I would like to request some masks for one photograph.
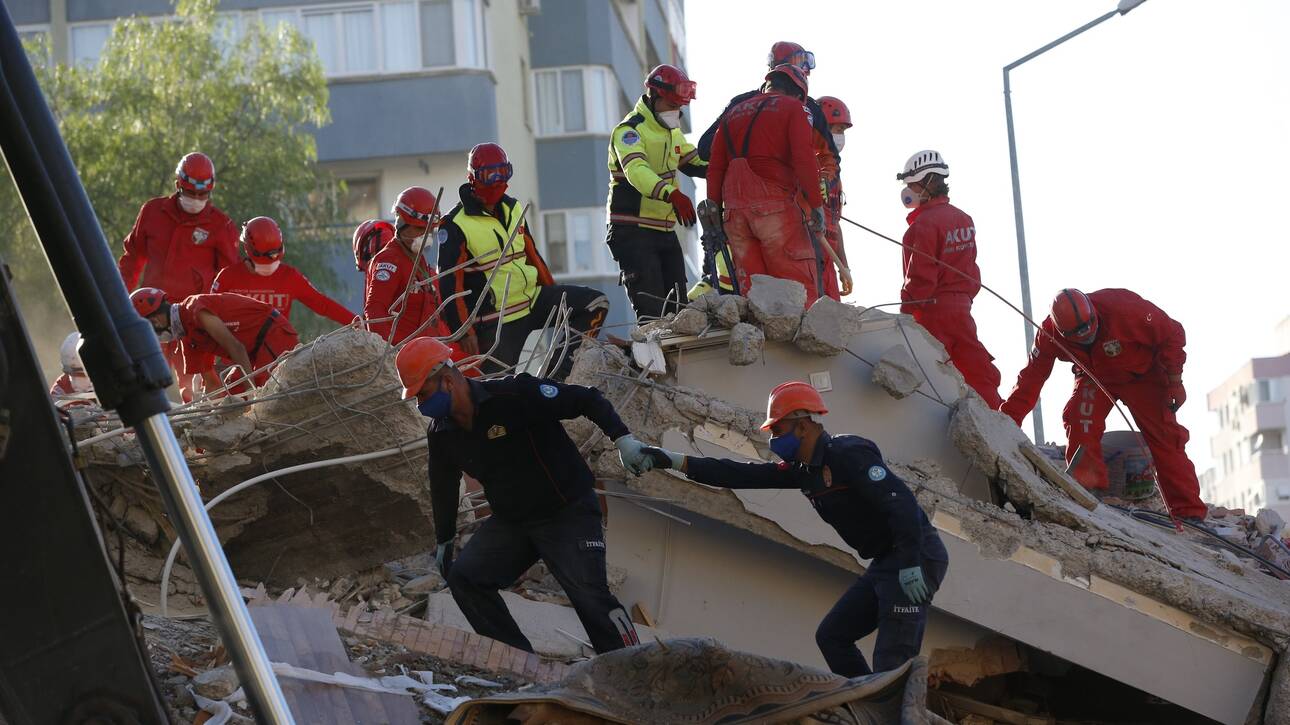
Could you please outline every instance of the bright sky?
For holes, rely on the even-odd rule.
[[[1184,373],[1189,399],[1179,416],[1192,433],[1190,451],[1199,473],[1210,465],[1209,436],[1216,427],[1204,396],[1252,356],[1277,354],[1272,328],[1289,313],[1287,234],[1276,209],[1290,190],[1290,48],[1283,36],[1290,23],[1290,1],[1149,0],[1128,14],[1115,17],[1012,71],[1012,89],[1033,303],[1038,321],[1059,288],[1128,287],[1154,302],[1186,327],[1189,359]],[[927,147],[941,151],[950,165],[951,200],[975,218],[983,281],[1021,307],[1002,84],[1002,67],[1114,8],[1116,0],[862,2],[691,0],[686,5],[689,70],[699,89],[691,110],[698,135],[733,95],[759,85],[769,47],[776,40],[795,40],[816,54],[818,66],[811,76],[812,96],[835,95],[847,102],[857,125],[848,132],[842,176],[848,202],[843,214],[898,239],[907,227],[894,176],[913,152]],[[900,248],[847,225],[844,231],[857,289],[851,300],[873,305],[900,299]],[[974,310],[981,337],[1003,373],[1005,397],[1026,357],[1022,320],[983,291]],[[1042,405],[1047,439],[1064,440],[1060,416],[1072,384],[1068,366],[1059,366],[1046,387]]]

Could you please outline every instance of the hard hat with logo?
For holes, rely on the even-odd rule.
[[[241,231],[240,240],[245,254],[254,261],[262,260],[266,263],[281,258],[284,252],[284,245],[281,231],[275,220],[261,215],[246,222]]]
[[[1074,288],[1068,288],[1060,291],[1053,301],[1050,314],[1055,326],[1062,337],[1078,342],[1090,341],[1095,337],[1098,326],[1098,318],[1097,313],[1090,300],[1082,291]]]
[[[468,180],[474,188],[497,185],[508,182],[513,174],[513,166],[509,161],[505,151],[499,144],[488,142],[475,145],[468,154]]]
[[[133,307],[140,316],[146,318],[158,312],[167,302],[166,294],[161,290],[153,287],[140,287],[130,294],[130,299]]]
[[[798,42],[780,41],[773,44],[767,58],[767,65],[770,69],[782,64],[791,64],[799,67],[807,74],[816,67],[815,57],[813,53],[805,50]]]
[[[391,223],[379,219],[370,219],[360,224],[356,229],[353,236],[353,249],[356,267],[360,271],[366,273],[372,259],[395,235],[395,229]]]
[[[842,124],[849,128],[853,125],[850,112],[845,103],[836,97],[830,96],[822,96],[816,100],[820,106],[827,124],[831,126],[835,124]]]
[[[198,193],[211,191],[215,183],[215,172],[212,160],[202,152],[193,152],[186,155],[179,161],[175,170],[175,176],[180,187],[187,191]]]
[[[85,370],[78,351],[80,336],[78,332],[71,332],[64,340],[60,346],[60,361],[63,372],[69,375],[76,374],[84,374]]]
[[[897,174],[897,180],[906,183],[921,183],[928,175],[935,174],[949,176],[948,165],[939,152],[932,150],[922,150],[911,156],[905,164],[903,171]]]
[[[436,200],[433,193],[424,187],[414,186],[401,191],[392,208],[391,213],[403,223],[411,226],[424,228],[429,225],[436,206]]]
[[[806,73],[802,69],[795,65],[785,63],[776,66],[769,71],[765,77],[765,81],[771,81],[773,76],[782,75],[788,78],[792,85],[798,89],[800,93],[800,97],[804,99],[809,95],[808,84]]]
[[[656,95],[669,103],[679,106],[688,105],[696,96],[697,85],[694,81],[690,80],[685,72],[676,66],[663,64],[655,67],[648,75],[644,83],[646,91]]]
[[[437,373],[445,366],[452,367],[452,350],[444,343],[432,337],[420,337],[412,340],[399,350],[395,362],[400,381],[403,386],[402,397],[406,399],[414,397],[420,390],[428,378]]]
[[[796,411],[804,411],[811,414],[827,414],[828,411],[818,391],[808,383],[796,381],[789,381],[781,384],[772,390],[768,400],[767,417],[760,429],[767,430],[773,425]]]

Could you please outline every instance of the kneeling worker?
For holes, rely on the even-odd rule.
[[[609,590],[606,572],[606,547],[592,473],[560,421],[586,416],[616,443],[625,467],[637,474],[646,469],[642,445],[630,433],[608,401],[595,388],[563,384],[525,374],[481,381],[469,380],[452,364],[449,347],[432,338],[416,338],[399,351],[395,361],[406,398],[416,397],[421,414],[432,419],[428,431],[429,471],[434,522],[438,545],[436,559],[453,597],[477,633],[530,652],[534,651],[499,595],[541,558],[564,589],[598,654],[640,643],[628,613]],[[480,481],[492,513],[454,561],[454,545],[462,471]]]
[[[776,387],[769,396],[767,419],[761,428],[771,430],[770,448],[784,463],[744,463],[726,459],[696,458],[649,446],[644,448],[652,468],[673,468],[699,483],[730,488],[800,489],[817,511],[863,559],[873,559],[866,571],[843,595],[819,625],[815,639],[831,671],[849,678],[894,669],[919,653],[930,604],[948,569],[948,553],[907,485],[887,467],[875,443],[854,435],[829,436],[819,419],[828,412],[819,393],[806,382],[788,382]],[[855,642],[877,629],[872,671]]]

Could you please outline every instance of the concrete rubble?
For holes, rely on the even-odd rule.
[[[923,385],[923,378],[907,346],[895,345],[884,352],[872,372],[871,381],[897,399],[902,399],[915,392]]]
[[[765,336],[761,329],[752,324],[740,322],[734,325],[731,331],[729,343],[729,361],[732,366],[746,366],[760,361],[765,341]]]
[[[784,341],[791,340],[797,332],[806,304],[806,292],[804,287],[796,281],[772,277],[765,275],[753,275],[751,287],[748,294],[748,304],[751,318],[763,331],[767,340],[774,341]]]

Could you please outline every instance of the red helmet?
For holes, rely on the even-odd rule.
[[[679,106],[688,105],[696,96],[697,84],[688,78],[687,74],[679,68],[672,65],[664,64],[656,67],[649,73],[644,83],[644,87],[648,93],[652,93],[672,104]]]
[[[1096,335],[1098,327],[1098,314],[1087,295],[1077,289],[1068,288],[1060,291],[1053,301],[1051,309],[1051,318],[1062,337],[1084,344],[1092,341]]]
[[[792,381],[783,383],[773,389],[768,399],[767,418],[761,427],[765,431],[789,414],[801,410],[814,414],[827,414],[828,411],[818,391],[808,383]]]
[[[816,67],[815,58],[813,53],[804,49],[800,44],[786,41],[780,41],[773,44],[767,58],[768,69],[784,64],[791,64],[799,67],[807,74]]]
[[[850,112],[845,103],[836,97],[830,96],[821,96],[817,101],[823,112],[826,123],[831,126],[835,124],[842,124],[849,128],[853,125]]]
[[[475,145],[468,154],[468,180],[473,188],[503,184],[508,182],[513,174],[513,166],[508,160],[506,153],[500,145],[490,142]]]
[[[433,193],[424,187],[414,186],[406,189],[400,193],[391,211],[402,223],[416,227],[424,227],[428,226],[437,207],[437,202]]]
[[[242,227],[240,239],[245,254],[254,261],[270,262],[283,256],[284,246],[281,230],[275,221],[269,217],[261,216],[250,220]]]
[[[383,220],[373,219],[364,222],[357,227],[353,236],[353,248],[356,266],[359,271],[366,272],[371,260],[395,235],[395,230],[392,224]]]
[[[213,163],[209,157],[199,152],[193,152],[184,156],[179,162],[175,170],[175,175],[180,188],[193,192],[208,192],[213,189],[215,182],[215,172]]]
[[[168,302],[165,294],[161,289],[150,287],[140,287],[130,294],[131,303],[136,311],[141,317],[146,318],[160,311]]]
[[[798,66],[785,63],[776,66],[769,71],[765,77],[765,80],[770,81],[772,77],[778,74],[786,76],[799,91],[803,100],[808,96],[808,83],[806,75]]]

